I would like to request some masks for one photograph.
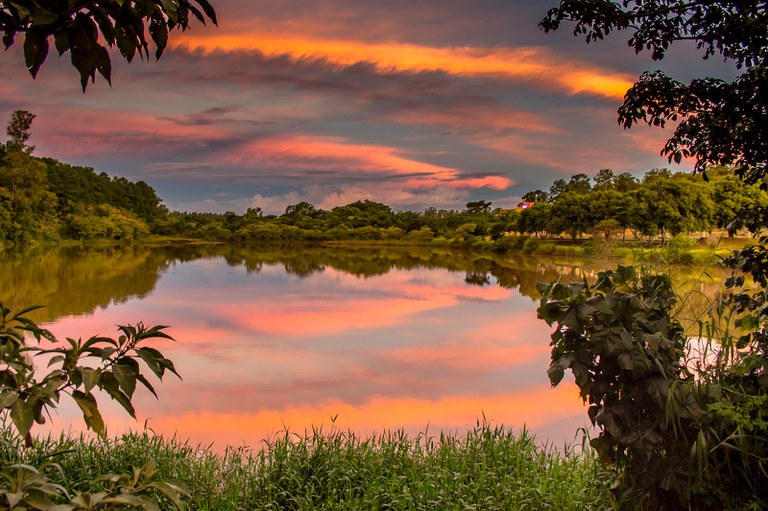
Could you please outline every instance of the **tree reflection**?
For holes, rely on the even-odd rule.
[[[9,307],[20,308],[42,304],[46,307],[32,314],[37,321],[50,321],[65,315],[91,314],[95,309],[150,294],[162,274],[175,264],[202,259],[222,258],[231,266],[244,266],[248,272],[259,273],[264,267],[279,265],[289,274],[304,278],[329,268],[362,278],[383,275],[395,269],[438,268],[465,273],[465,283],[478,286],[498,285],[535,300],[539,298],[537,283],[557,280],[570,281],[593,277],[597,269],[611,264],[595,265],[584,260],[556,261],[545,256],[526,254],[508,254],[500,255],[426,247],[397,246],[391,247],[294,247],[275,246],[255,248],[221,244],[191,243],[174,243],[165,245],[134,245],[82,248],[71,247],[0,254],[0,301]],[[697,280],[694,292],[688,294],[688,306],[705,309],[717,290],[716,281],[704,282]],[[692,280],[681,271],[677,279],[683,285]]]

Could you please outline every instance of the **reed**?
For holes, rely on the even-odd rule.
[[[325,510],[395,509],[400,510],[460,509],[505,510],[551,509],[574,510],[611,508],[610,484],[615,477],[587,453],[589,449],[569,448],[560,451],[538,445],[534,437],[526,431],[515,433],[507,429],[478,423],[477,427],[460,436],[446,434],[409,436],[401,431],[387,432],[375,437],[362,438],[352,432],[315,430],[301,434],[288,431],[263,442],[261,449],[231,448],[220,454],[175,438],[166,438],[147,432],[130,434],[107,440],[67,436],[39,439],[33,449],[27,449],[7,431],[2,434],[2,464],[27,463],[40,467],[52,481],[76,491],[97,491],[92,481],[102,474],[127,472],[153,458],[162,477],[184,483],[192,492],[187,507],[198,510]]]

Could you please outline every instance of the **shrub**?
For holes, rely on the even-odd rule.
[[[142,372],[140,361],[161,380],[167,371],[176,373],[173,363],[155,349],[144,345],[146,340],[156,338],[170,339],[161,326],[147,328],[142,325],[119,327],[121,334],[117,339],[93,337],[85,341],[68,339],[62,344],[48,331],[40,328],[25,316],[33,307],[14,313],[0,304],[0,407],[4,430],[10,430],[29,447],[33,446],[32,428],[35,423],[43,423],[65,394],[70,396],[82,411],[86,426],[102,437],[107,432],[94,395],[95,389],[104,392],[121,405],[131,416],[135,417],[132,398],[138,382],[155,394],[153,386]],[[77,492],[51,482],[35,467],[25,464],[0,465],[0,509],[118,509],[128,507],[155,509],[161,494],[176,507],[181,507],[180,498],[189,493],[181,484],[159,480],[153,462],[149,459],[142,467],[134,469],[132,474],[106,475],[98,478],[100,491],[93,494]],[[50,355],[47,374],[37,375],[31,359],[37,355]],[[52,349],[40,347],[43,340],[53,344]],[[35,339],[38,344],[27,344],[27,334]],[[84,359],[90,359],[92,363],[80,364]]]
[[[677,300],[669,277],[652,273],[638,277],[633,267],[620,266],[614,271],[599,272],[596,282],[540,284],[542,296],[538,314],[553,326],[551,362],[548,374],[553,386],[561,381],[567,368],[572,371],[583,400],[589,404],[588,415],[599,434],[589,442],[602,460],[616,465],[622,471],[619,483],[619,507],[626,509],[682,510],[687,509],[762,509],[768,504],[768,415],[764,406],[768,401],[768,333],[764,331],[768,314],[755,303],[765,303],[766,278],[756,278],[762,289],[754,294],[743,292],[722,299],[709,321],[701,324],[701,330],[710,345],[717,344],[716,363],[697,367],[687,362],[686,339],[682,325],[672,316]],[[741,331],[739,338],[719,327],[736,318]],[[732,288],[744,285],[744,277],[734,277],[727,282]],[[753,254],[758,260],[765,254]]]

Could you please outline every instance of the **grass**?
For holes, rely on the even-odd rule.
[[[180,481],[190,488],[192,495],[187,504],[190,509],[205,510],[522,510],[556,509],[561,510],[611,509],[610,485],[614,477],[593,458],[572,449],[561,452],[537,446],[535,438],[525,431],[515,434],[503,428],[480,424],[463,436],[408,436],[401,432],[390,432],[374,438],[362,439],[352,433],[315,431],[301,435],[288,432],[265,442],[261,450],[229,449],[222,455],[172,439],[167,439],[148,433],[136,433],[105,441],[70,437],[39,439],[33,449],[27,449],[6,430],[0,436],[0,461],[2,465],[24,462],[42,468],[51,480],[75,491],[97,491],[92,480],[103,474],[127,472],[153,458],[162,478]]]

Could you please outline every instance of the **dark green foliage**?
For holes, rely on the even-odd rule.
[[[725,286],[734,289],[717,302],[709,319],[701,322],[697,339],[687,339],[672,312],[674,297],[669,281],[658,274],[635,278],[627,268],[600,274],[596,284],[546,285],[539,315],[557,328],[552,338],[551,382],[558,383],[566,368],[572,368],[584,399],[590,402],[590,417],[600,430],[592,445],[607,459],[618,464],[623,471],[618,502],[626,509],[765,509],[768,505],[768,425],[763,411],[768,400],[765,299],[768,270],[767,237],[759,245],[738,252],[728,260],[735,273]],[[546,31],[558,29],[563,21],[574,21],[574,33],[593,43],[614,31],[630,31],[628,43],[637,53],[647,49],[655,60],[662,59],[675,42],[692,40],[707,58],[718,54],[742,71],[732,82],[711,78],[695,79],[685,84],[656,71],[643,74],[628,92],[619,111],[619,123],[628,129],[640,122],[662,127],[673,121],[677,127],[662,151],[672,162],[693,157],[706,182],[710,177],[705,171],[713,165],[732,165],[737,175],[749,182],[761,181],[768,170],[768,77],[764,68],[768,49],[768,18],[764,1],[658,1],[562,0],[539,25]],[[734,199],[725,209],[745,207],[760,211],[763,199],[734,191],[735,182],[725,181],[714,190],[690,178],[676,182],[667,170],[655,170],[645,175],[632,216],[641,220],[638,230],[649,235],[654,231],[676,233],[717,223],[732,233],[740,227],[739,216],[716,210],[712,197]],[[685,360],[684,344],[702,341],[710,348],[709,356]],[[766,227],[765,216],[758,215],[742,224],[758,230]],[[752,275],[758,289],[745,288],[745,273]],[[677,241],[666,249],[674,257]]]
[[[31,112],[22,110],[18,110],[13,112],[11,119],[8,124],[7,129],[7,133],[9,140],[7,143],[8,149],[31,153],[34,148],[26,145],[31,135],[30,131],[32,122],[36,116]]]
[[[30,74],[35,78],[47,56],[52,41],[60,56],[69,51],[72,64],[80,74],[81,84],[84,92],[89,80],[95,81],[96,71],[111,83],[111,60],[107,47],[117,47],[123,58],[130,62],[138,52],[141,58],[149,57],[148,33],[156,48],[155,55],[159,59],[167,44],[169,30],[177,28],[185,30],[189,27],[191,15],[204,24],[207,18],[216,24],[216,15],[208,0],[114,0],[56,1],[22,0],[8,1],[2,0],[0,4],[0,29],[3,33],[3,42],[6,49],[13,45],[17,35],[24,34],[24,59]]]
[[[694,79],[688,83],[679,82],[659,71],[645,73],[626,94],[624,103],[619,110],[619,121],[626,129],[640,122],[663,127],[668,121],[677,123],[673,134],[662,151],[671,160],[679,163],[685,156],[696,159],[696,171],[704,171],[709,165],[734,164],[738,175],[757,181],[766,171],[766,157],[768,151],[768,113],[764,107],[768,100],[768,78],[764,64],[768,51],[768,21],[763,0],[694,2],[683,0],[663,0],[651,2],[632,0],[626,2],[562,0],[559,7],[551,9],[540,25],[546,31],[558,29],[564,21],[574,21],[574,34],[585,36],[587,42],[599,41],[613,31],[630,31],[628,43],[637,53],[647,50],[655,60],[662,59],[675,42],[693,40],[706,58],[717,55],[735,63],[742,73],[732,82],[711,78]]]
[[[466,203],[466,207],[467,213],[472,214],[485,213],[489,212],[492,204],[490,201],[478,200],[480,201],[473,201]]]
[[[688,340],[679,321],[672,316],[677,300],[670,281],[665,275],[651,274],[637,277],[632,267],[620,266],[617,270],[600,272],[595,282],[540,284],[542,295],[539,316],[557,329],[552,335],[552,360],[548,373],[553,386],[562,380],[565,370],[571,369],[583,399],[589,404],[588,414],[599,434],[590,442],[602,459],[622,469],[617,498],[622,509],[705,510],[764,508],[768,503],[768,419],[764,408],[768,401],[766,342],[763,335],[766,316],[756,317],[752,311],[765,297],[765,287],[755,294],[745,293],[722,300],[712,321],[701,325],[712,343],[704,357],[692,357],[686,350]],[[743,334],[735,343],[730,331],[717,329],[723,317],[738,318]],[[734,278],[729,285],[743,284],[743,279]],[[750,347],[746,353],[739,354],[736,349]]]

